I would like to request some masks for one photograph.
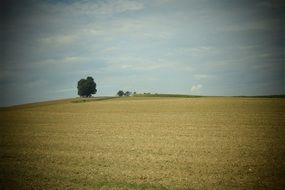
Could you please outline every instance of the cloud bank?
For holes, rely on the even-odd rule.
[[[6,93],[2,94],[0,105],[9,105],[58,98],[72,97],[76,96],[76,84],[78,80],[89,75],[93,76],[98,86],[98,95],[115,95],[119,89],[142,92],[177,93],[190,94],[199,91],[204,95],[251,95],[280,94],[285,93],[284,84],[284,32],[282,23],[284,22],[284,5],[278,1],[205,1],[138,0],[76,1],[9,1],[3,0],[1,4],[1,39],[0,85],[1,91]],[[190,88],[191,84],[198,84]]]

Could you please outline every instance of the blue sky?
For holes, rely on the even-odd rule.
[[[61,1],[50,0],[36,1],[8,1],[1,1],[1,46],[0,81],[1,95],[0,106],[4,106],[53,99],[73,97],[77,96],[77,81],[90,75],[96,80],[98,91],[96,96],[115,95],[119,89],[140,92],[174,93],[212,95],[258,95],[285,94],[284,60],[284,3],[280,1],[190,0],[143,0]]]

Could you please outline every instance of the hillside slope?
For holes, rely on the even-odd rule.
[[[1,110],[0,121],[1,146],[0,163],[0,189],[139,189],[282,189],[284,185],[285,167],[284,160],[285,150],[283,139],[285,134],[284,99],[250,98],[184,98],[134,97],[87,101],[79,99],[72,99],[19,106]]]

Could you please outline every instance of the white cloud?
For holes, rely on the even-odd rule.
[[[70,92],[74,92],[77,90],[74,88],[64,88],[66,89],[60,89],[54,91],[57,93],[61,93]]]
[[[103,14],[119,13],[123,12],[130,11],[140,10],[144,8],[144,6],[142,3],[134,1],[126,0],[110,0],[105,3],[101,4],[100,5],[96,7],[96,6],[93,8],[97,8],[97,11]]]
[[[191,92],[194,93],[200,93],[200,91],[202,87],[202,85],[200,84],[196,84],[198,85],[193,85],[191,88]]]
[[[270,25],[271,25],[275,22],[272,20],[261,20],[259,21],[250,21],[243,23],[236,25],[238,24],[236,24],[229,25],[220,30],[229,32],[242,31],[259,30],[266,30],[270,29]]]
[[[176,29],[171,27],[167,25],[167,21],[163,19],[154,17],[148,18],[150,17],[136,18],[123,18],[119,17],[113,20],[109,20],[103,23],[98,23],[100,22],[89,24],[88,29],[89,33],[99,35],[108,36],[112,37],[112,39],[120,37],[125,37],[131,40],[141,40],[139,41],[151,40],[151,42],[158,41],[165,42],[165,40],[170,39],[174,36]]]
[[[85,62],[87,59],[83,57],[70,56],[66,56],[68,57],[65,57],[57,59],[47,59],[40,62],[37,64],[44,65],[52,65],[56,64],[59,65],[66,64],[70,65],[71,64],[79,64]]]
[[[169,63],[163,61],[165,60],[159,59],[152,59],[142,56],[116,56],[114,57],[116,58],[112,57],[106,59],[107,64],[110,68],[111,69],[117,68],[118,69],[123,69],[141,71],[148,71],[163,68],[173,66]]]
[[[74,11],[76,11],[76,14],[91,15],[109,15],[118,13],[122,13],[128,11],[135,11],[139,10],[144,9],[144,4],[140,2],[128,0],[109,0],[105,1],[101,1],[97,2],[91,1],[77,1],[73,3],[63,3],[49,4],[43,5],[45,9],[47,6],[52,11],[57,13],[74,14]]]
[[[196,74],[195,73],[194,78],[199,80],[206,79],[210,78],[210,76],[205,74]]]
[[[46,37],[39,39],[39,42],[45,45],[68,45],[74,42],[75,42],[76,38],[75,36],[71,35],[55,35],[57,36],[52,36]]]

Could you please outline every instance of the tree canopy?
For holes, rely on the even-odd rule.
[[[131,92],[129,91],[127,91],[123,94],[126,96],[130,96],[131,94]]]
[[[82,97],[91,97],[92,94],[96,94],[97,90],[96,88],[96,84],[93,78],[89,76],[85,79],[80,79],[78,82],[77,87],[78,91],[78,95]]]
[[[117,93],[117,96],[121,96],[120,97],[125,96],[129,96],[133,93],[129,91],[124,92],[123,90],[119,90]]]
[[[124,95],[124,92],[121,90],[120,89],[117,93],[117,95],[121,97],[122,96]]]

